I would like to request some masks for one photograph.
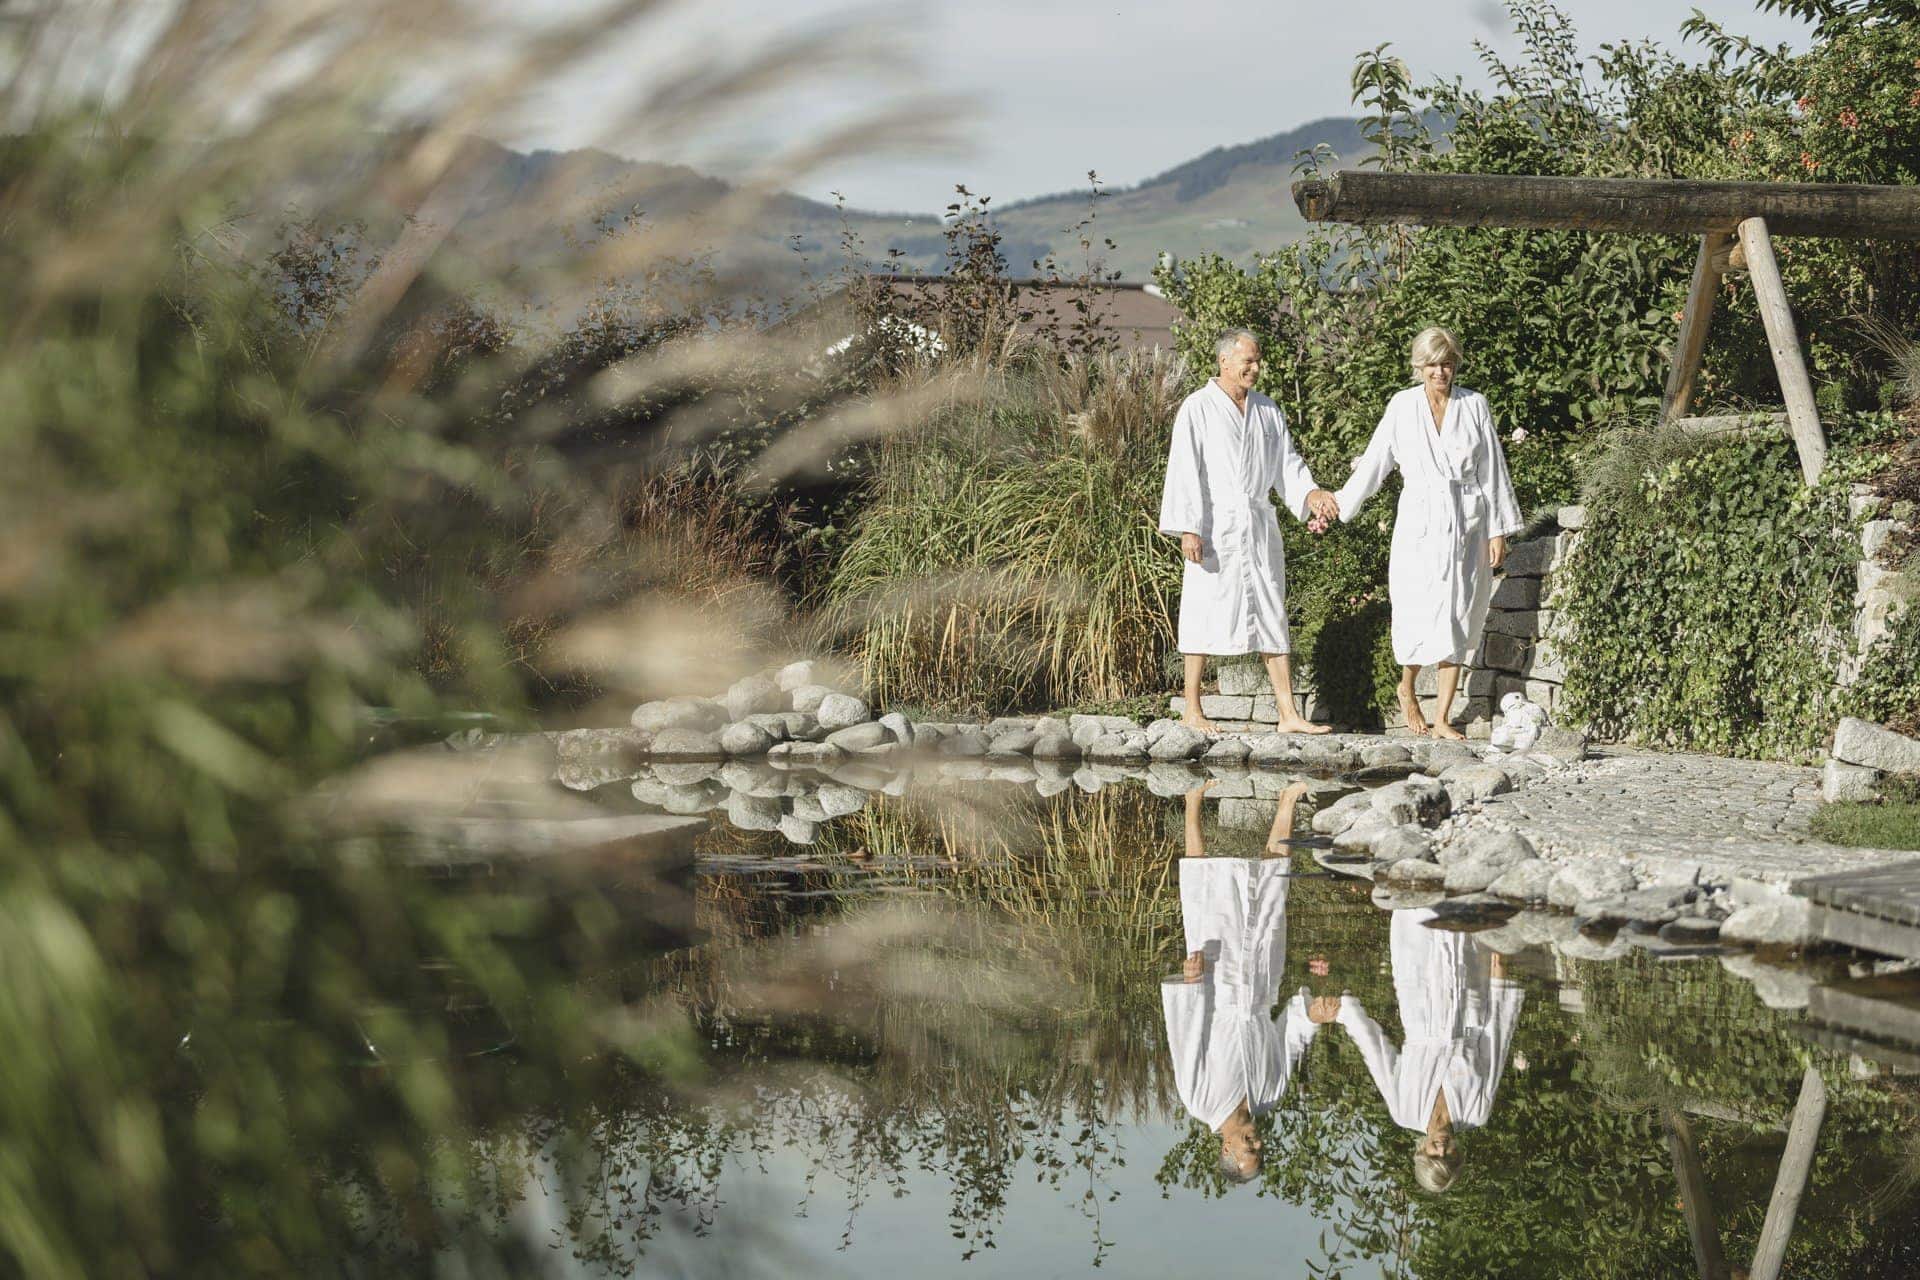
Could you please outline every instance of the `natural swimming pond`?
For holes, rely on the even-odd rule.
[[[819,774],[753,766],[668,765],[596,788],[603,804],[709,815],[688,887],[696,937],[618,975],[632,1017],[685,1020],[677,1050],[622,1074],[620,1087],[495,1136],[517,1153],[519,1179],[492,1230],[523,1237],[550,1274],[1067,1275],[1249,1266],[1277,1276],[1695,1275],[1705,1224],[1734,1268],[1753,1256],[1809,1065],[1829,1096],[1811,1175],[1787,1252],[1786,1275],[1911,1275],[1920,1165],[1920,1091],[1899,1057],[1856,1054],[1791,1008],[1811,975],[1640,936],[1582,936],[1568,917],[1538,914],[1444,929],[1426,899],[1393,895],[1333,870],[1307,819],[1353,780],[1162,767],[1149,771],[976,761],[918,774],[855,765]]]
[[[1849,1039],[1804,1012],[1809,985],[1846,982],[1849,957],[1791,968],[1633,932],[1583,934],[1565,914],[1435,915],[1435,900],[1380,890],[1310,833],[1313,813],[1375,778],[978,760],[791,771],[760,764],[595,765],[511,782],[505,763],[473,756],[455,787],[433,756],[403,794],[442,815],[443,833],[394,859],[372,843],[334,840],[170,883],[164,911],[97,934],[110,986],[128,1033],[102,1058],[89,1026],[50,1015],[44,1041],[18,1047],[11,1070],[61,1071],[82,1097],[120,1081],[122,1132],[61,1138],[66,1166],[129,1226],[83,1238],[95,1274],[218,1273],[489,1276],[1057,1276],[1228,1267],[1284,1276],[1678,1276],[1731,1273],[1754,1256],[1810,1066],[1827,1100],[1783,1275],[1912,1275],[1920,1177],[1920,1081],[1910,1049]],[[148,1120],[164,1134],[170,1175],[144,1189],[134,1178]],[[3,954],[61,955],[51,926],[25,918]],[[88,1202],[48,1199],[45,1221],[78,1221]],[[196,1252],[152,1255],[155,1222]]]

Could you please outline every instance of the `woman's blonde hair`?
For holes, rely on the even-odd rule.
[[[1424,367],[1431,364],[1450,364],[1457,370],[1461,364],[1462,354],[1460,343],[1449,330],[1438,326],[1429,326],[1418,333],[1411,346],[1410,359],[1413,376],[1418,380]]]

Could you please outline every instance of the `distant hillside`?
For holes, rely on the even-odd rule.
[[[1212,251],[1242,261],[1293,242],[1305,229],[1289,192],[1295,155],[1324,142],[1349,166],[1369,153],[1353,118],[1332,117],[1248,143],[1219,147],[1132,187],[1108,190],[1097,203],[1096,240],[1112,239],[1117,249],[1102,252],[1105,266],[1128,280],[1146,280],[1163,251],[1184,257]],[[632,161],[599,149],[521,152],[476,138],[464,158],[467,176],[459,209],[410,211],[431,219],[436,212],[457,221],[453,239],[468,248],[530,264],[558,255],[564,234],[591,236],[595,217],[641,209],[649,225],[668,228],[704,213],[732,190],[726,182],[685,167]],[[842,230],[852,231],[868,261],[906,271],[942,271],[945,245],[939,214],[912,215],[846,210],[795,195],[782,195],[768,206],[757,229],[717,264],[724,270],[758,273],[777,289],[843,267]],[[1070,192],[993,207],[1011,273],[1023,276],[1052,249],[1068,273],[1078,268],[1076,238],[1067,230],[1087,212],[1087,192]],[[310,175],[311,187],[288,200],[293,206],[325,207],[324,192],[370,159],[344,153],[330,174]]]

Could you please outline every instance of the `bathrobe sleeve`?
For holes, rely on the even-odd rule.
[[[1173,427],[1158,526],[1161,533],[1172,536],[1190,532],[1205,538],[1211,536],[1203,458],[1199,437],[1202,418],[1190,401],[1178,413]]]
[[[1392,1108],[1397,1090],[1396,1081],[1399,1052],[1392,1044],[1383,1028],[1368,1014],[1358,999],[1350,995],[1343,997],[1336,1019],[1351,1035],[1383,1100]]]
[[[1476,396],[1476,403],[1482,435],[1481,474],[1486,477],[1485,489],[1490,503],[1490,521],[1489,536],[1513,536],[1523,529],[1525,523],[1514,491],[1508,466],[1487,402],[1483,396]]]
[[[1397,400],[1389,404],[1365,452],[1355,465],[1348,482],[1335,494],[1342,523],[1352,522],[1361,508],[1381,487],[1397,465],[1394,443]]]
[[[1276,404],[1271,409],[1277,424],[1279,473],[1274,485],[1281,495],[1283,505],[1299,519],[1305,521],[1308,517],[1307,498],[1318,487],[1304,459],[1293,445],[1289,427],[1283,414]]]

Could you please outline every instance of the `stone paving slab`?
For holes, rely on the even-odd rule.
[[[1550,858],[1605,857],[1631,862],[1646,878],[1726,882],[1743,877],[1782,886],[1804,875],[1869,867],[1915,857],[1911,852],[1844,847],[1817,840],[1810,831],[1811,817],[1822,801],[1819,770],[1791,765],[1690,754],[1611,751],[1529,781],[1453,822],[1452,838],[1481,826],[1508,825],[1520,829]]]

